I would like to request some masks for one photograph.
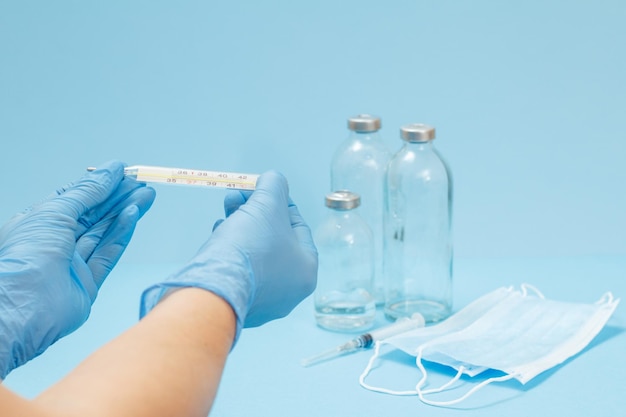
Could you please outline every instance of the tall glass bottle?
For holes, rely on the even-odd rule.
[[[359,194],[362,202],[360,213],[370,228],[373,234],[375,267],[374,278],[374,296],[377,304],[382,306],[384,302],[384,291],[382,259],[383,255],[383,216],[385,171],[391,155],[379,132],[381,125],[381,119],[375,116],[363,114],[348,118],[347,124],[350,134],[338,147],[333,156],[331,166],[331,190],[349,190]]]
[[[316,229],[314,238],[319,254],[318,282],[314,293],[315,315],[318,325],[324,328],[337,331],[360,331],[371,327],[375,318],[376,308],[372,293],[374,265],[372,235],[368,226],[355,209],[360,205],[360,198],[357,194],[346,191],[336,191],[326,195],[325,203],[329,210],[325,218]]]
[[[450,169],[434,147],[435,128],[422,124],[411,124],[401,128],[401,137],[405,142],[403,146],[393,157],[388,166],[386,180],[384,226],[384,268],[386,279],[384,315],[393,320],[418,312],[423,315],[427,323],[440,321],[450,315],[452,300],[452,241],[451,228],[453,195]]]

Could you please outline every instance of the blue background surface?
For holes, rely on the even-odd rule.
[[[329,189],[329,162],[336,145],[347,136],[346,118],[365,111],[383,117],[383,135],[393,151],[400,147],[399,126],[413,122],[427,122],[439,129],[436,144],[452,167],[455,180],[454,236],[456,256],[534,256],[626,253],[626,163],[626,26],[625,1],[328,1],[305,2],[283,1],[4,1],[0,2],[0,136],[2,144],[0,220],[6,218],[82,174],[85,168],[115,158],[129,163],[259,173],[273,167],[287,174],[294,198],[313,228],[323,213],[323,196]],[[161,187],[154,207],[142,223],[124,261],[186,260],[205,238],[215,219],[221,216],[222,191]]]
[[[83,174],[85,167],[118,158],[128,163],[259,173],[274,167],[289,178],[292,196],[313,229],[324,214],[323,197],[329,189],[329,162],[335,148],[347,135],[346,118],[359,112],[381,115],[384,139],[394,151],[402,145],[397,130],[405,123],[424,122],[437,126],[437,144],[454,173],[455,307],[460,307],[498,286],[530,281],[554,299],[591,302],[608,290],[625,297],[626,243],[626,3],[620,0],[576,1],[300,1],[18,1],[0,0],[0,184],[2,188],[0,222]],[[296,361],[345,340],[345,336],[316,329],[307,299],[291,317],[245,333],[228,364],[214,415],[251,415],[259,404],[262,415],[293,414],[304,408],[330,415],[352,401],[381,416],[394,407],[414,416],[417,400],[382,396],[361,389],[355,381],[368,356],[358,355],[328,366],[302,370]],[[186,260],[207,237],[215,220],[222,216],[223,191],[161,186],[152,209],[141,222],[121,264],[104,286],[88,324],[12,375],[6,382],[25,395],[34,395],[64,374],[85,355],[136,321],[139,292]],[[626,406],[623,395],[624,377],[614,365],[624,359],[626,318],[620,305],[612,323],[584,356],[526,388],[504,386],[511,398],[477,414],[538,415],[560,411],[589,416],[599,411],[597,398],[604,395],[604,415],[617,414]],[[436,416],[450,410],[424,409]],[[297,341],[279,339],[286,334],[296,335]]]

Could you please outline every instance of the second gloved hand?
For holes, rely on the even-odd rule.
[[[4,378],[10,371],[40,354],[55,341],[76,329],[87,319],[99,288],[124,251],[141,216],[148,210],[154,199],[154,190],[133,180],[124,179],[124,164],[114,161],[85,176],[78,181],[57,191],[54,195],[11,219],[0,231],[0,378]]]
[[[237,336],[242,328],[258,326],[268,321],[286,316],[295,306],[313,291],[317,277],[317,253],[310,230],[290,198],[286,179],[274,170],[260,176],[255,192],[231,191],[225,198],[226,220],[217,223],[212,235],[188,263],[164,282],[148,289],[143,293],[140,316],[146,315],[168,291],[183,287],[199,287],[216,293],[231,305],[237,316]]]

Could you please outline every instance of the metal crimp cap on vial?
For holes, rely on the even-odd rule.
[[[365,114],[359,114],[359,115],[348,118],[348,129],[353,131],[360,132],[373,132],[378,131],[381,127],[381,119],[376,116]]]
[[[403,126],[400,130],[402,139],[409,142],[426,142],[435,139],[435,128],[429,125],[416,123]]]
[[[342,210],[348,210],[356,208],[360,205],[361,199],[359,194],[344,190],[339,191],[335,191],[327,194],[325,198],[325,202],[326,206],[333,209]]]

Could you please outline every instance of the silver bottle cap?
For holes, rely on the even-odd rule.
[[[348,210],[356,208],[360,205],[361,199],[359,194],[344,190],[332,192],[326,195],[325,199],[325,203],[327,207],[338,210]]]
[[[429,125],[416,123],[403,126],[400,130],[402,139],[409,142],[426,142],[435,139],[435,128]]]
[[[376,116],[365,114],[359,114],[359,115],[348,118],[348,129],[357,132],[373,132],[378,131],[381,127],[381,119]]]

